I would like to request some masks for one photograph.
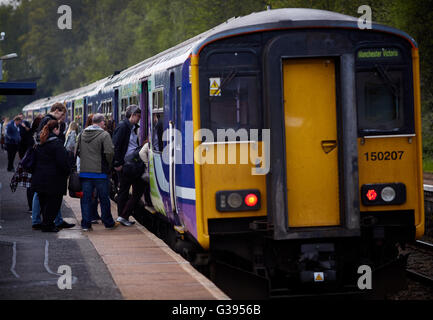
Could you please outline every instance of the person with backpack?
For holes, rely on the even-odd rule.
[[[113,165],[118,175],[119,183],[119,188],[117,201],[118,213],[117,221],[126,226],[130,226],[135,223],[129,220],[130,215],[143,194],[145,188],[144,181],[140,178],[144,171],[144,165],[139,156],[139,152],[141,148],[139,144],[138,133],[139,123],[141,116],[141,110],[138,106],[133,104],[127,107],[126,112],[126,117],[116,128],[113,135],[114,152],[114,161]],[[139,172],[142,167],[142,172],[138,174],[130,173],[135,171],[134,166],[138,167]],[[131,185],[133,190],[132,196],[129,198],[129,192]]]

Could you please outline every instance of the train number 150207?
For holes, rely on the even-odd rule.
[[[404,153],[404,151],[387,151],[385,152],[370,152],[364,153],[365,157],[366,157],[366,161],[387,161],[398,160],[402,160]]]

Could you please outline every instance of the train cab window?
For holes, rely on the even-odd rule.
[[[88,104],[87,107],[87,113],[88,115],[92,113],[92,104]]]
[[[235,130],[242,128],[261,128],[261,113],[258,80],[256,76],[229,76],[219,81],[219,92],[215,93],[210,92],[209,101],[209,111],[210,129],[215,131],[218,129],[227,129],[231,128]],[[208,80],[212,81],[213,77]],[[212,87],[212,82],[209,86]]]
[[[413,101],[411,97],[412,87],[410,64],[403,50],[396,48],[367,48],[365,49],[360,49],[357,53],[356,92],[358,116],[358,129],[360,136],[391,134],[412,134],[414,129]]]
[[[390,131],[397,130],[404,125],[403,92],[403,84],[401,72],[397,71],[386,72],[382,69],[383,75],[381,71],[367,72],[359,72],[357,75],[357,92],[359,123],[360,127],[365,130],[371,130]]]

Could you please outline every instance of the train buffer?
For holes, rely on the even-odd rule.
[[[52,299],[69,300],[73,299],[98,300],[225,300],[229,298],[209,280],[195,269],[179,255],[173,251],[161,240],[137,223],[131,227],[120,226],[113,230],[106,230],[102,224],[94,225],[92,232],[83,232],[79,224],[81,213],[79,200],[65,196],[62,206],[62,214],[65,221],[76,224],[74,228],[61,230],[57,233],[44,233],[38,230],[32,230],[30,215],[27,204],[25,188],[19,186],[14,194],[9,187],[12,173],[6,171],[6,151],[0,150],[0,232],[0,299]],[[114,202],[112,208],[113,218],[118,217]]]

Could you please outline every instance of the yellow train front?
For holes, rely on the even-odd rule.
[[[230,21],[196,45],[191,54],[190,76],[195,156],[194,172],[196,198],[197,242],[211,254],[211,261],[235,269],[239,268],[264,281],[269,293],[284,292],[294,294],[307,288],[358,290],[359,266],[367,266],[374,271],[399,260],[399,247],[422,236],[424,231],[422,175],[419,64],[417,44],[410,36],[400,30],[373,23],[371,29],[360,29],[357,18],[324,11],[301,9],[282,9],[257,13]]]

